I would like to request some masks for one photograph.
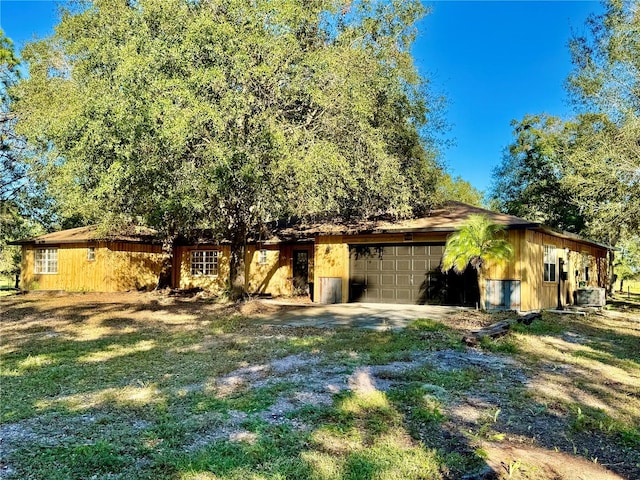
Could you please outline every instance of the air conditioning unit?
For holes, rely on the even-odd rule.
[[[604,288],[590,287],[592,288],[580,288],[576,290],[576,304],[580,306],[596,306],[601,307],[606,305],[606,292]]]

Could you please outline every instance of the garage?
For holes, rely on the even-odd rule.
[[[439,271],[439,267],[444,249],[444,244],[434,244],[412,245],[400,244],[402,245],[350,245],[350,301],[381,303],[405,303],[409,304],[426,303],[431,299],[432,287],[438,284],[442,275]]]
[[[350,262],[349,296],[350,302],[412,304],[472,305],[478,300],[475,272],[471,270],[462,275],[444,274],[439,270],[444,249],[444,243],[427,244],[363,245],[349,245]]]

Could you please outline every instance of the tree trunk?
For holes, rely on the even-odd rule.
[[[242,242],[238,241],[232,243],[229,262],[229,288],[231,299],[235,300],[239,299],[244,295],[245,289],[245,262],[246,242],[244,239]]]
[[[615,285],[614,263],[614,254],[613,249],[609,251],[608,279],[606,287],[607,291],[607,295],[612,295],[615,289],[614,283]],[[611,245],[614,246],[616,245]]]
[[[158,281],[156,286],[156,290],[170,287],[177,288],[179,285],[173,285],[173,255],[175,251],[175,235],[168,237],[163,241],[162,251],[165,255],[160,273],[158,277]]]
[[[479,306],[480,310],[485,310],[485,295],[484,274],[481,268],[477,270],[477,277],[479,296]]]

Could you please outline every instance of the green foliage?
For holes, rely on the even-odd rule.
[[[512,121],[514,140],[505,151],[502,162],[494,171],[494,182],[491,195],[498,210],[563,230],[579,233],[585,229],[585,218],[580,206],[563,182],[563,154],[570,139],[562,119],[546,115],[526,115],[520,122]]]
[[[21,247],[8,245],[10,241],[31,236],[43,232],[39,221],[34,219],[34,215],[25,215],[28,204],[36,208],[43,206],[38,197],[39,190],[27,182],[27,168],[21,161],[25,148],[24,140],[14,132],[15,116],[10,112],[11,102],[6,90],[14,85],[20,78],[18,67],[20,62],[14,51],[13,45],[0,28],[0,218],[0,273],[13,276],[20,271]]]
[[[441,178],[437,186],[439,195],[443,202],[448,201],[456,201],[477,206],[482,206],[483,200],[483,192],[477,190],[468,182],[463,179],[459,176],[453,178],[448,174],[444,174]]]
[[[605,10],[603,14],[590,16],[586,23],[587,35],[576,35],[571,39],[570,46],[574,68],[568,80],[568,88],[574,102],[579,106],[595,112],[600,112],[615,121],[631,115],[639,116],[640,112],[640,34],[640,14],[635,3],[623,0],[607,0],[604,4]]]
[[[640,118],[633,116],[614,122],[601,115],[588,114],[579,116],[575,122],[568,122],[567,127],[575,140],[567,149],[565,155],[564,183],[569,192],[580,204],[588,220],[587,231],[589,235],[615,246],[626,237],[640,234],[640,178],[638,174],[640,167]]]
[[[514,132],[515,139],[496,174],[499,178],[493,188],[492,197],[503,211],[585,235],[614,246],[624,238],[633,238],[640,230],[640,149],[638,141],[640,137],[640,15],[634,2],[611,0],[605,2],[605,14],[589,17],[586,36],[574,36],[570,43],[574,69],[568,79],[568,90],[577,109],[576,118],[565,120],[542,115],[528,115],[516,125]]]
[[[501,262],[508,261],[513,254],[512,247],[506,239],[500,237],[505,230],[504,226],[492,222],[484,215],[470,215],[465,224],[455,232],[447,239],[442,264],[442,270],[447,271],[453,268],[456,272],[461,273],[470,265],[475,269],[480,272],[486,262]]]
[[[568,169],[566,181],[587,212],[591,212],[592,219],[588,229],[593,235],[614,245],[626,236],[640,233],[640,178],[637,173],[640,168],[640,86],[640,13],[635,3],[621,0],[610,0],[605,3],[605,11],[602,15],[590,17],[587,23],[588,35],[574,37],[570,44],[574,67],[568,82],[569,91],[580,112],[574,129],[576,141],[566,156]]]
[[[21,251],[21,247],[7,244],[10,241],[28,237],[43,233],[43,229],[37,222],[22,215],[17,203],[14,201],[5,200],[0,202],[0,274],[13,275],[20,271]]]
[[[632,238],[625,238],[619,246],[622,249],[616,254],[614,262],[614,272],[620,282],[620,291],[623,291],[625,281],[633,279],[638,279],[640,276],[640,236],[636,236]]]
[[[365,216],[383,214],[406,216],[429,207],[439,172],[435,146],[430,135],[432,110],[425,82],[416,72],[410,52],[414,23],[425,13],[420,1],[357,1],[345,6],[334,0],[306,2],[300,0],[203,2],[183,0],[98,0],[75,12],[66,12],[52,37],[26,46],[24,55],[30,74],[13,90],[19,130],[35,147],[29,164],[61,206],[61,215],[113,225],[134,220],[159,229],[168,238],[195,235],[204,229],[231,241],[234,249],[245,241],[247,233],[274,219],[290,216]]]

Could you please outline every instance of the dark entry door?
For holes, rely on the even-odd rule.
[[[300,295],[309,293],[308,275],[309,271],[309,266],[308,251],[304,250],[294,250],[293,255],[293,282],[294,294],[298,294]]]

